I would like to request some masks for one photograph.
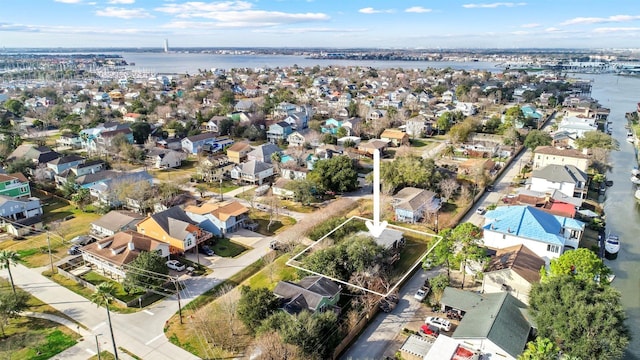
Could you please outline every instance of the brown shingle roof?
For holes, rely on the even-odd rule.
[[[143,251],[150,251],[154,250],[160,245],[165,243],[156,240],[134,231],[129,230],[124,232],[119,232],[112,236],[86,246],[82,248],[83,251],[118,266],[130,263]],[[132,243],[132,248],[128,245]]]
[[[535,149],[535,154],[541,154],[559,156],[571,157],[575,158],[588,159],[589,157],[580,151],[573,149],[561,149],[551,146],[542,146],[544,147],[539,147]]]
[[[225,221],[232,216],[237,216],[248,212],[250,210],[244,206],[240,203],[236,201],[231,202],[221,203],[205,203],[200,206],[189,206],[185,208],[185,212],[186,211],[201,215],[210,213],[217,218],[223,221]]]
[[[509,268],[521,276],[530,283],[535,283],[540,281],[540,269],[545,265],[545,261],[524,245],[520,244],[515,246],[505,248],[497,251],[496,255],[492,259],[489,264],[488,272],[501,270]]]

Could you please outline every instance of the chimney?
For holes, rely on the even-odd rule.
[[[132,241],[128,243],[128,249],[132,251],[135,250],[135,246],[133,242]]]

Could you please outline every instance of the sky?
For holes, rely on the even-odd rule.
[[[1,0],[2,10],[0,17],[0,47],[9,48],[87,48],[162,48],[166,38],[170,47],[249,47],[300,48],[309,47],[342,48],[453,49],[460,48],[564,48],[617,49],[640,48],[640,3],[636,0],[533,0],[522,2],[434,0],[282,0],[204,1],[160,0]]]

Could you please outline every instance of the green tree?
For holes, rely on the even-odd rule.
[[[452,126],[449,130],[449,137],[452,143],[463,143],[467,141],[469,137],[473,130],[469,124],[465,122],[461,123],[458,123]]]
[[[508,108],[505,112],[505,120],[511,123],[512,124],[524,124],[525,120],[526,120],[523,112],[522,111],[520,106],[515,106]]]
[[[428,266],[427,261],[431,261],[431,266],[435,266],[442,265],[446,267],[447,271],[447,279],[450,280],[450,275],[451,265],[455,252],[455,243],[452,234],[452,229],[447,228],[439,232],[441,239],[434,249],[432,254],[427,257],[423,266]]]
[[[7,173],[17,173],[28,174],[29,170],[34,168],[34,165],[32,161],[26,158],[20,158],[22,159],[17,159],[8,164],[8,165],[5,169]]]
[[[444,112],[437,118],[436,122],[436,126],[439,131],[444,132],[448,131],[451,128],[453,119],[451,112]]]
[[[76,192],[71,196],[71,200],[76,203],[81,211],[84,211],[85,206],[91,202],[91,197],[89,189],[83,188],[78,188]]]
[[[339,193],[352,191],[356,189],[358,185],[358,175],[353,161],[347,156],[342,155],[340,156],[335,156],[329,159],[321,160],[315,163],[314,169],[310,171],[307,178],[317,184],[322,190],[327,191],[339,192]]]
[[[219,101],[222,106],[232,107],[234,104],[235,100],[235,96],[233,92],[229,90],[226,90],[221,93]]]
[[[76,183],[76,178],[72,173],[66,180],[61,190],[63,197],[70,199],[76,192],[78,188],[78,186]]]
[[[2,250],[0,253],[0,269],[6,269],[8,273],[9,278],[12,290],[14,295],[16,294],[15,284],[12,276],[11,267],[17,265],[19,260],[19,255],[17,252],[9,250]]]
[[[595,149],[597,148],[607,150],[611,150],[615,151],[619,150],[619,142],[610,135],[607,134],[600,131],[592,131],[584,132],[583,136],[575,140],[576,146],[580,149]]]
[[[113,347],[114,355],[116,360],[119,359],[110,315],[110,305],[114,297],[116,290],[115,283],[108,281],[100,284],[96,286],[96,291],[91,295],[90,300],[95,303],[98,307],[103,306],[105,307],[107,314],[109,328]]]
[[[529,296],[530,311],[537,326],[538,336],[547,338],[559,346],[564,355],[585,359],[621,359],[629,342],[629,331],[624,322],[625,318],[625,313],[620,300],[620,292],[611,286],[603,286],[593,281],[589,281],[569,275],[562,275],[552,277],[540,283],[533,285]]]
[[[10,99],[4,102],[3,106],[6,110],[10,111],[14,114],[19,117],[23,115],[26,109],[23,103],[20,101],[16,99]]]
[[[434,294],[439,301],[446,287],[450,286],[450,279],[447,275],[443,274],[439,274],[429,280],[429,284]]]
[[[277,310],[279,306],[279,300],[268,288],[262,288],[252,289],[247,286],[242,286],[240,289],[241,296],[238,302],[237,309],[238,318],[254,333],[262,321],[267,318]]]
[[[524,141],[524,146],[531,150],[531,151],[535,151],[537,147],[542,146],[547,146],[551,145],[553,140],[550,134],[545,131],[539,130],[531,130],[527,135]]]
[[[12,294],[4,291],[0,291],[0,329],[2,333],[2,337],[6,337],[5,331],[5,327],[10,319],[19,316],[22,311],[28,308],[28,302],[29,298],[28,294],[22,291]]]
[[[344,137],[348,135],[348,130],[344,127],[341,126],[341,127],[337,129],[336,133],[336,137],[339,138],[340,138]]]
[[[441,179],[441,175],[438,171],[433,159],[427,159],[411,154],[404,156],[397,157],[393,162],[383,162],[381,165],[380,178],[385,187],[391,191],[402,188],[406,186],[410,186],[435,190],[438,183]]]
[[[133,123],[130,127],[132,131],[135,143],[138,144],[144,144],[147,140],[151,132],[151,126],[149,123],[142,121],[138,121]]]
[[[495,116],[491,116],[485,123],[484,125],[486,133],[496,133],[502,123],[501,117],[493,115]]]
[[[229,118],[224,118],[226,119],[221,119],[218,123],[218,130],[219,134],[224,136],[231,135],[231,130],[234,124],[233,120]]]
[[[156,252],[154,251],[142,251],[134,260],[129,263],[124,283],[127,288],[134,289],[140,289],[144,290],[157,288],[168,280],[166,276],[169,274],[169,270],[166,265],[166,259]]]
[[[552,341],[547,338],[538,337],[533,341],[529,341],[526,346],[525,350],[518,358],[518,360],[558,360],[559,356],[559,349]]]
[[[564,252],[559,258],[550,260],[548,277],[554,277],[558,276],[571,275],[577,278],[587,281],[593,281],[596,279],[605,279],[612,272],[597,255],[592,250],[585,248],[580,248]]]
[[[462,284],[462,289],[464,289],[464,285],[466,274],[466,266],[469,261],[480,260],[484,257],[486,257],[486,252],[482,246],[482,230],[475,225],[469,222],[465,222],[456,226],[451,232],[451,236],[456,244],[458,251],[457,257],[460,257],[462,262],[461,269],[463,275]]]
[[[293,196],[294,200],[303,204],[304,205],[308,205],[316,201],[315,195],[317,192],[316,187],[314,183],[308,180],[304,179],[298,179],[287,183],[286,188],[293,192]]]

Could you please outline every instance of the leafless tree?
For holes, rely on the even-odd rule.
[[[275,269],[274,263],[278,256],[276,251],[268,251],[262,258],[269,276],[269,280],[272,284],[273,280],[274,282],[273,277]]]
[[[240,296],[239,291],[230,284],[224,284],[218,291],[218,298],[217,302],[221,313],[223,318],[228,324],[232,336],[235,336],[237,333],[236,324],[237,326],[237,306]]]
[[[439,187],[441,194],[442,200],[443,202],[447,202],[453,195],[456,192],[460,185],[459,184],[455,179],[451,178],[448,178],[443,180],[439,183]]]
[[[285,343],[277,332],[272,331],[261,334],[254,342],[253,347],[254,359],[267,360],[296,360],[302,358],[302,353],[297,346]]]
[[[460,189],[460,194],[461,198],[467,201],[471,201],[473,197],[473,195],[468,185],[462,185]]]

